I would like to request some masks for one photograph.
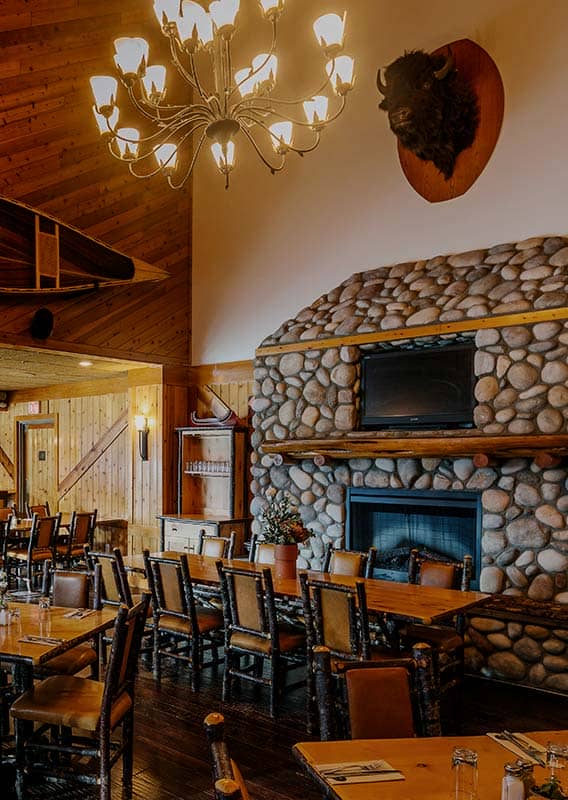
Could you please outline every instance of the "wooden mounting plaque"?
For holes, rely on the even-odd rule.
[[[436,49],[433,54],[444,54],[450,46],[457,68],[470,83],[478,98],[480,117],[478,129],[472,146],[461,152],[456,161],[454,172],[450,179],[446,180],[432,162],[421,160],[398,142],[398,150],[401,167],[407,179],[416,192],[430,202],[439,202],[455,198],[465,193],[479,177],[491,157],[500,133],[504,111],[504,89],[499,71],[494,61],[484,49],[470,40],[462,39]]]

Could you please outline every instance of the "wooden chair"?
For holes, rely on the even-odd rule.
[[[452,732],[459,732],[460,712],[463,702],[462,694],[464,673],[464,650],[465,614],[458,614],[453,621],[453,625],[433,625],[407,624],[401,636],[409,647],[415,642],[422,641],[429,643],[433,649],[435,657],[434,661],[441,693],[442,714],[445,730]],[[414,548],[409,555],[409,582],[414,584],[469,591],[472,572],[472,556],[466,555],[462,561],[439,560],[429,556],[422,555]]]
[[[223,625],[223,616],[219,610],[198,607],[195,602],[187,555],[183,555],[178,559],[169,559],[150,556],[149,551],[144,550],[145,569],[152,597],[153,621],[153,661],[154,675],[158,680],[161,675],[161,657],[167,657],[188,663],[191,673],[191,687],[194,692],[199,690],[201,671],[204,651],[211,650],[212,656],[211,664],[219,663],[218,653]]]
[[[38,775],[52,777],[100,786],[100,800],[111,800],[111,768],[122,756],[122,774],[123,796],[125,800],[132,797],[134,707],[135,674],[139,650],[147,613],[148,595],[131,610],[121,605],[116,618],[109,661],[103,682],[66,675],[53,676],[41,681],[15,701],[11,709],[16,729],[16,789],[19,800],[23,798],[26,777]]]
[[[45,561],[53,561],[61,517],[60,512],[54,516],[40,516],[34,513],[29,538],[27,544],[9,548],[7,555],[7,568],[9,572],[15,571],[18,578],[24,578],[29,592],[33,591],[34,581],[43,574],[43,566]]]
[[[235,531],[231,532],[230,537],[224,537],[206,533],[202,528],[199,532],[197,548],[197,554],[218,559],[232,559],[234,555],[236,536]]]
[[[334,549],[331,544],[327,546],[322,564],[322,572],[332,574],[350,576],[368,578],[372,578],[377,551],[376,547],[372,546],[365,552],[352,551],[339,549]]]
[[[417,735],[439,735],[440,729],[438,696],[436,690],[431,650],[429,645],[423,643],[415,646],[413,657],[400,657],[376,661],[338,662],[332,672],[332,659],[329,647],[315,646],[313,653],[316,695],[321,739],[325,741],[343,738],[363,739],[394,738],[407,738]]]
[[[130,608],[135,604],[129,586],[121,552],[118,547],[109,552],[103,552],[91,551],[88,546],[84,546],[84,553],[87,569],[93,582],[93,589],[94,595],[93,606],[97,609],[108,607],[119,608],[122,604]],[[107,634],[101,633],[98,640],[99,659],[102,663],[106,663],[107,646],[113,641]]]
[[[223,702],[230,702],[234,680],[238,678],[270,688],[270,715],[276,716],[279,698],[283,691],[286,671],[306,662],[306,635],[301,629],[277,621],[271,570],[267,567],[260,572],[228,567],[218,560],[217,564],[220,580],[225,628],[225,664],[223,680]],[[252,666],[246,666],[241,663],[244,657],[252,658]],[[268,677],[263,677],[264,662],[268,663],[269,672]]]
[[[44,575],[42,591],[43,596],[51,596],[52,605],[60,607],[78,609],[89,609],[91,590],[90,576],[86,572],[55,570],[50,570],[50,562],[46,561],[44,565]],[[99,661],[97,650],[90,643],[83,643],[51,659],[33,672],[36,679],[58,674],[74,675],[90,666],[92,678],[98,679],[98,665]],[[94,570],[99,571],[101,566],[97,565]],[[95,578],[95,584],[100,579]],[[96,600],[93,595],[92,602]]]
[[[303,612],[306,628],[308,647],[308,653],[312,654],[314,646],[323,646],[329,649],[331,657],[332,672],[339,661],[357,661],[376,660],[392,657],[393,653],[387,648],[371,647],[371,641],[364,579],[356,580],[355,586],[333,583],[308,577],[308,573],[300,573],[300,582]],[[314,729],[316,722],[315,676],[313,660],[310,656],[308,660],[307,724],[308,733]]]
[[[252,534],[250,538],[249,561],[261,565],[273,565],[275,562],[275,545],[264,541],[259,538],[258,534]]]
[[[204,721],[204,727],[211,755],[215,793],[217,800],[241,800],[249,800],[249,792],[238,766],[230,756],[224,733],[224,718],[222,714],[214,712],[207,715]]]
[[[69,526],[69,534],[67,538],[67,543],[56,545],[56,557],[68,567],[78,564],[85,559],[84,547],[87,546],[90,550],[93,546],[94,532],[97,515],[97,510],[90,512],[81,512],[73,511]]]
[[[44,503],[40,504],[30,504],[26,502],[25,506],[27,517],[32,518],[34,514],[36,514],[41,517],[51,516],[48,501]]]

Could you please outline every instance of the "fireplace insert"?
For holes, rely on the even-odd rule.
[[[365,551],[373,544],[377,549],[374,577],[405,582],[408,578],[408,561],[411,548],[417,548],[421,554],[452,561],[462,560],[464,555],[469,554],[473,560],[472,588],[478,588],[480,568],[481,506],[480,494],[476,492],[363,488],[349,488],[347,494],[346,549]]]
[[[361,361],[361,428],[366,429],[422,429],[467,428],[473,426],[474,392],[474,357],[475,347],[472,342],[440,347],[388,350],[365,355]]]

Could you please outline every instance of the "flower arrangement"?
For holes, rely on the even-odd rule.
[[[273,489],[267,491],[268,504],[261,514],[260,519],[263,529],[264,541],[273,544],[298,544],[307,540],[313,533],[304,526],[297,508],[291,504],[290,498],[286,493],[277,498],[277,491]]]

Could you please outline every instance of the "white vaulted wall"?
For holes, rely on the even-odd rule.
[[[302,159],[290,156],[288,169],[272,177],[243,142],[228,192],[205,151],[196,171],[193,220],[193,364],[252,359],[255,347],[285,320],[351,274],[387,264],[479,248],[536,235],[568,232],[566,190],[568,183],[567,129],[568,125],[566,34],[568,27],[567,0],[480,0],[474,4],[447,0],[288,0],[282,27],[281,71],[301,81],[304,88],[318,84],[307,76],[319,67],[310,23],[324,11],[348,9],[348,51],[357,58],[357,84],[344,115],[327,132],[318,150]],[[445,203],[430,204],[412,190],[399,167],[395,140],[381,111],[375,81],[378,66],[387,64],[410,48],[430,50],[459,38],[470,38],[487,50],[499,67],[505,87],[505,117],[499,143],[484,173],[464,196]],[[241,0],[244,23],[259,21],[257,0]],[[235,67],[245,66],[255,52],[267,46],[254,47],[245,39]],[[237,54],[242,40],[235,40]]]

